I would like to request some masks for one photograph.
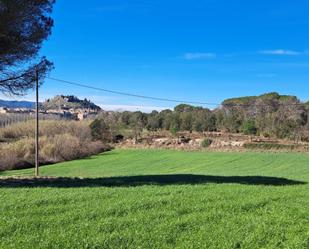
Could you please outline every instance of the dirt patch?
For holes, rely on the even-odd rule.
[[[155,134],[151,136],[141,138],[137,141],[132,139],[126,139],[121,143],[117,145],[117,147],[126,148],[146,148],[169,149],[195,151],[201,150],[216,151],[245,151],[249,150],[266,151],[286,151],[305,152],[309,152],[309,143],[297,143],[287,140],[281,140],[256,136],[249,136],[241,134],[234,134],[218,132],[206,132],[202,133],[179,133],[177,137],[167,136],[163,136],[159,134]],[[212,141],[210,145],[206,148],[203,148],[202,144],[205,139],[208,139]]]

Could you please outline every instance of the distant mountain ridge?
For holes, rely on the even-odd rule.
[[[35,102],[25,101],[8,100],[1,100],[0,98],[0,107],[9,108],[26,108],[31,109],[35,108]]]

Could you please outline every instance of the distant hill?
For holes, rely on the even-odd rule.
[[[0,98],[0,107],[11,108],[26,108],[31,109],[35,108],[35,104],[34,102],[24,101],[17,101],[5,100],[1,100]]]
[[[71,95],[66,95],[68,96],[62,95],[58,95],[51,99],[46,100],[44,103],[42,103],[43,108],[47,110],[56,109],[89,109],[98,111],[102,109],[89,100],[88,99],[84,99],[82,100],[75,96]]]

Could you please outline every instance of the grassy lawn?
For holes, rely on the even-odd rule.
[[[0,180],[0,248],[151,248],[305,248],[309,248],[309,155],[303,154],[275,153],[225,153],[185,152],[162,150],[116,150],[92,158],[42,167],[41,174],[47,176],[62,177],[54,180]],[[18,175],[24,176],[33,174],[33,169],[16,171],[2,172],[0,176]],[[83,179],[75,179],[71,177],[83,177]]]

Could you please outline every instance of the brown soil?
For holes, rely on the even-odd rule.
[[[177,136],[173,136],[167,133],[154,132],[150,134],[145,135],[137,141],[133,139],[126,139],[116,147],[125,148],[155,148],[170,149],[194,151],[200,150],[217,151],[250,151],[254,150],[261,151],[282,151],[305,152],[309,152],[309,143],[301,142],[296,143],[296,142],[289,140],[282,140],[274,138],[268,138],[257,136],[250,136],[242,134],[236,134],[220,132],[206,132],[202,133],[192,132],[193,133],[185,132],[178,133]],[[203,148],[202,143],[206,138],[212,141],[211,145],[207,148]],[[249,149],[244,146],[248,144],[258,145]],[[271,148],[262,148],[266,144]],[[287,145],[282,147],[277,145]]]

